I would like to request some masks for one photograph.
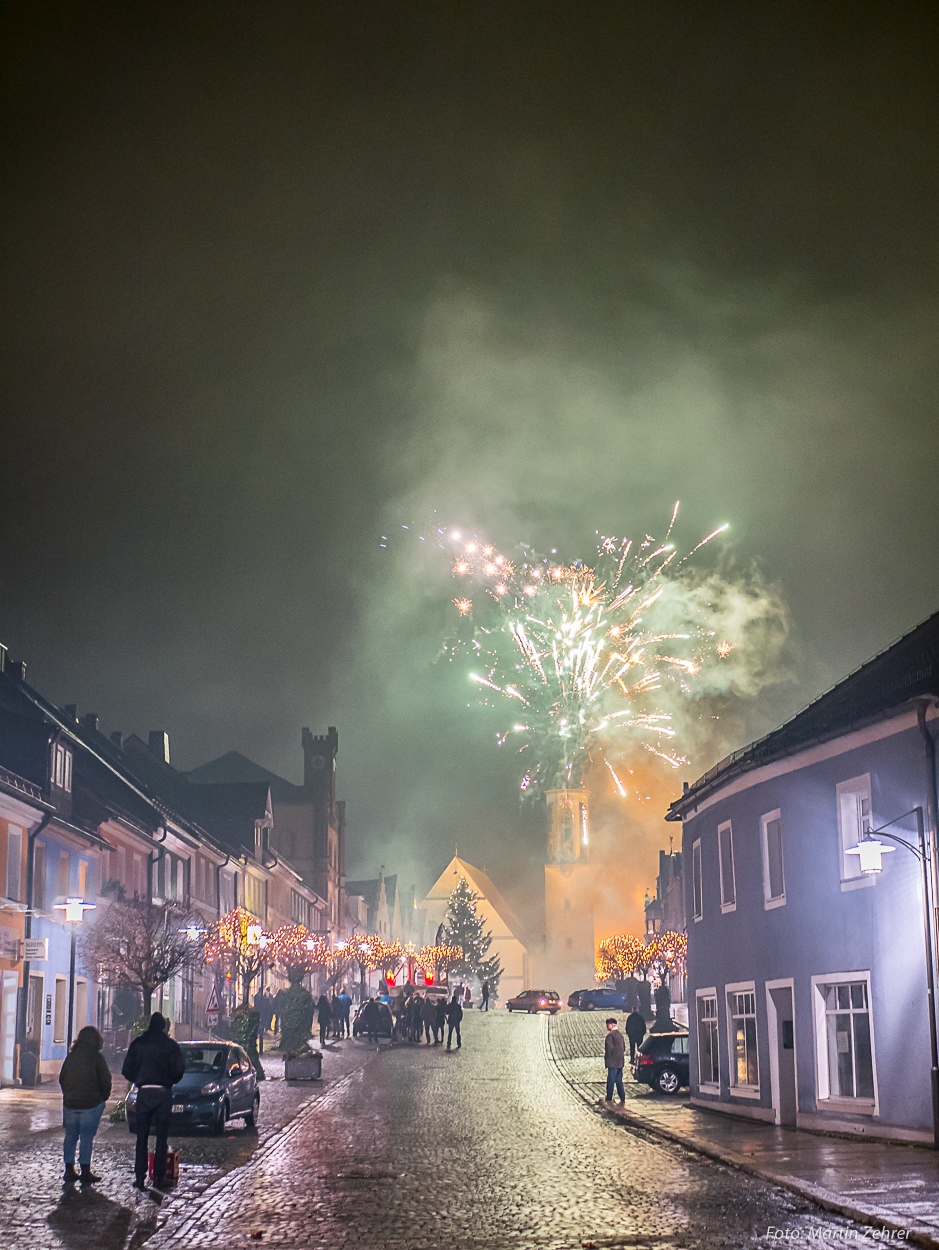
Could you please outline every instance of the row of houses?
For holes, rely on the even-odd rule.
[[[146,738],[102,733],[96,715],[53,705],[27,683],[25,663],[10,661],[0,646],[0,1084],[56,1073],[66,1053],[67,1039],[89,1022],[110,1033],[117,987],[100,984],[80,959],[71,967],[73,933],[94,922],[115,895],[177,902],[195,913],[205,925],[239,905],[268,930],[294,922],[334,940],[378,929],[366,883],[345,882],[345,804],[336,797],[337,730],[319,736],[302,729],[303,784],[293,784],[234,751],[187,773],[173,767],[168,733],[153,730]],[[175,977],[161,989],[156,1004],[183,1035],[205,1035],[206,1005],[220,993],[224,1012],[226,985],[210,967]],[[394,935],[412,939],[417,909],[412,907]],[[382,878],[380,894],[384,898],[390,878]]]
[[[689,943],[687,974],[693,1103],[742,1117],[811,1129],[939,1144],[939,1097],[932,1081],[937,1043],[929,1009],[930,985],[935,984],[937,775],[936,744],[939,727],[939,612],[769,735],[728,757],[691,785],[672,804],[666,819],[682,823],[681,880]],[[926,842],[926,863],[920,856],[920,828]]]

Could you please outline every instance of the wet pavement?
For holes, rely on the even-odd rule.
[[[178,1208],[184,1208],[224,1175],[243,1166],[290,1123],[304,1105],[326,1095],[343,1076],[374,1054],[367,1046],[346,1042],[329,1044],[324,1062],[324,1080],[320,1083],[282,1081],[282,1061],[265,1057],[265,1068],[271,1078],[261,1085],[261,1112],[257,1129],[247,1130],[239,1119],[230,1121],[223,1137],[214,1137],[203,1131],[170,1137],[170,1146],[181,1154],[181,1184],[168,1196],[138,1193],[132,1186],[134,1142],[125,1124],[109,1123],[106,1114],[96,1139],[93,1166],[102,1177],[101,1184],[86,1188],[62,1186],[62,1124],[61,1099],[57,1084],[51,1083],[30,1090],[6,1089],[0,1091],[0,1245],[3,1250],[138,1250]],[[127,1085],[116,1076],[111,1106],[123,1093]]]
[[[624,1119],[630,1127],[646,1128],[759,1176],[792,1188],[834,1210],[856,1217],[865,1216],[876,1226],[903,1230],[920,1242],[939,1244],[939,1153],[921,1147],[820,1135],[749,1121],[691,1106],[686,1092],[676,1098],[656,1095],[645,1085],[627,1081],[627,1105],[605,1113]],[[598,1056],[602,1050],[605,1025],[596,1014],[568,1013],[550,1022],[549,1047],[558,1069],[587,1103],[593,1106],[605,1093]]]
[[[581,1246],[736,1247],[777,1244],[783,1233],[789,1241],[835,1245],[870,1232],[821,1211],[798,1196],[649,1135],[628,1131],[589,1108],[561,1075],[549,1052],[547,1018],[467,1013],[462,1051],[402,1046],[372,1054],[256,1152],[252,1160],[176,1210],[148,1244],[148,1250],[210,1250],[261,1245],[296,1248],[368,1246],[371,1250],[516,1250],[564,1250]]]

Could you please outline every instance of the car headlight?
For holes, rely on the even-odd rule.
[[[222,1086],[219,1082],[213,1081],[204,1085],[199,1091],[201,1095],[206,1095],[206,1096],[218,1094],[222,1092]]]

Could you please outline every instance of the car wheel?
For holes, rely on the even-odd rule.
[[[507,1012],[511,1014],[514,1010],[512,1006],[507,1006]]]
[[[592,1011],[596,1010],[596,1004],[593,1000],[589,1000],[583,1004],[582,1010],[588,1011]]]
[[[260,1105],[260,1096],[256,1093],[252,1107],[252,1111],[248,1113],[244,1116],[244,1123],[245,1127],[250,1129],[256,1127]]]
[[[220,1136],[224,1134],[225,1126],[229,1116],[229,1108],[227,1103],[223,1103],[219,1108],[215,1118],[212,1123],[211,1128],[212,1134],[216,1136]]]
[[[672,1066],[664,1066],[659,1070],[654,1079],[654,1086],[661,1094],[671,1095],[677,1093],[680,1086],[680,1081],[677,1069]]]

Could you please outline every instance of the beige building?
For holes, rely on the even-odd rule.
[[[484,921],[485,930],[493,935],[488,954],[499,958],[503,971],[499,987],[499,998],[504,1001],[529,987],[529,949],[527,936],[519,919],[485,872],[455,855],[420,904],[426,915],[424,931],[427,943],[434,943],[439,926],[445,922],[450,895],[462,876],[478,896],[477,911]]]

